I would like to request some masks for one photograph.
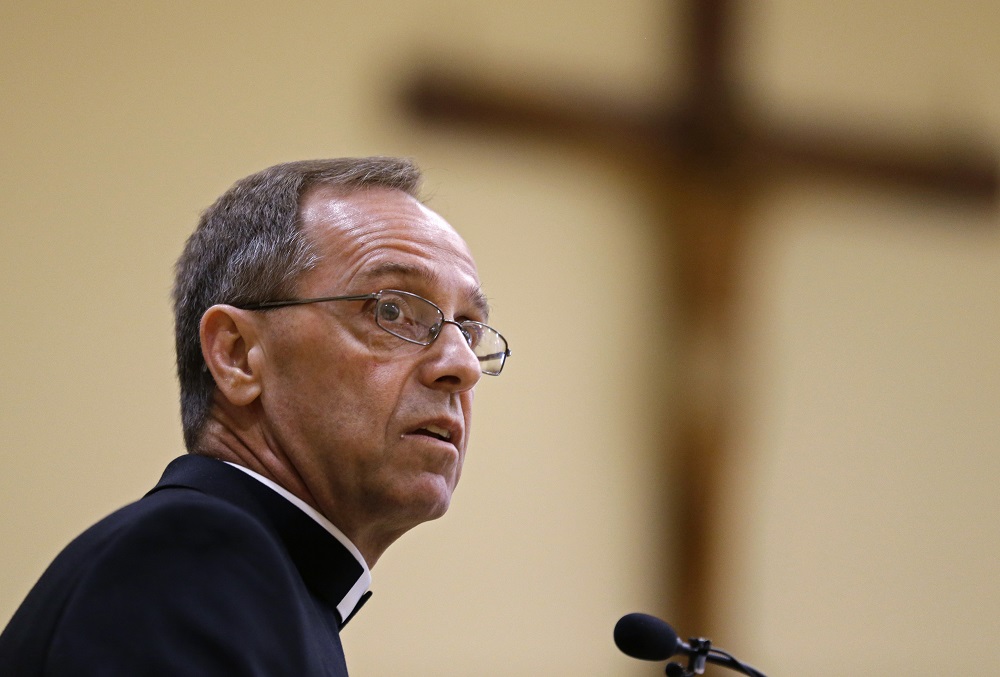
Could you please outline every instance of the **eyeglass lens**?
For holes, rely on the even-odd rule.
[[[375,308],[376,323],[384,330],[402,339],[424,345],[432,343],[443,328],[445,321],[443,314],[435,305],[423,298],[406,292],[382,291]],[[499,333],[487,325],[472,321],[456,322],[473,351],[479,359],[482,371],[487,374],[496,375],[502,369],[507,353],[507,343]]]

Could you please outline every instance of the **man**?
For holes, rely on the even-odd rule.
[[[68,546],[47,570],[0,637],[0,675],[347,675],[339,631],[366,598],[371,569],[388,546],[409,529],[445,513],[460,475],[469,437],[474,388],[483,373],[498,375],[509,352],[505,339],[486,324],[488,310],[471,253],[457,232],[415,198],[420,173],[409,161],[372,158],[300,162],[276,166],[240,181],[207,210],[178,262],[175,289],[176,337],[184,435],[189,454],[172,462],[152,492],[97,524]]]

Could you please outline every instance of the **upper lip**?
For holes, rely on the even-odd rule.
[[[460,423],[450,418],[433,418],[424,420],[409,429],[408,434],[419,434],[424,431],[440,435],[448,442],[456,446],[458,446],[461,439],[462,427]]]

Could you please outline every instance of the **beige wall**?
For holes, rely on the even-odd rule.
[[[614,620],[631,609],[670,614],[661,583],[671,577],[670,556],[657,546],[666,529],[654,509],[662,484],[652,473],[669,388],[648,336],[670,327],[669,305],[646,333],[637,329],[634,297],[661,278],[647,217],[622,178],[558,147],[421,131],[395,112],[391,94],[417,55],[433,54],[497,77],[528,72],[621,95],[671,84],[675,17],[656,2],[449,3],[442,0],[361,3],[129,3],[106,1],[7,3],[0,8],[0,195],[5,208],[0,236],[2,344],[0,376],[0,623],[6,620],[51,558],[72,536],[106,513],[141,494],[180,448],[169,307],[170,268],[201,209],[238,177],[277,161],[307,157],[377,153],[414,155],[426,169],[429,202],[460,228],[476,253],[498,325],[510,338],[515,355],[503,377],[479,387],[475,436],[463,481],[449,516],[403,537],[374,570],[376,596],[345,634],[353,674],[511,675],[656,674],[660,669],[621,657],[609,639]],[[936,675],[955,665],[954,646],[975,646],[978,659],[995,662],[1000,586],[991,564],[1000,556],[997,436],[1000,234],[996,216],[834,184],[787,183],[768,199],[749,258],[743,386],[738,453],[746,462],[726,512],[725,624],[713,639],[773,674],[842,675],[844,662],[887,674]],[[748,12],[747,72],[761,107],[777,117],[854,124],[927,138],[956,125],[993,144],[1000,138],[1000,21],[990,4],[931,1],[821,3],[774,0]]]

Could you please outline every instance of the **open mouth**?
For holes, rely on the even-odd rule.
[[[447,430],[439,426],[432,424],[418,429],[413,432],[414,434],[426,436],[443,441],[450,441],[451,433]]]

